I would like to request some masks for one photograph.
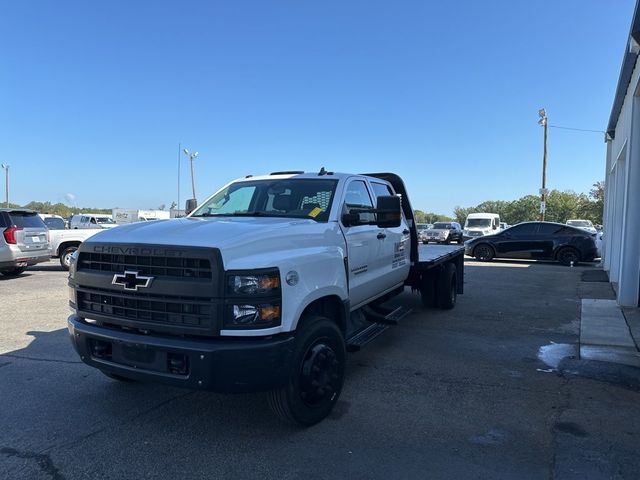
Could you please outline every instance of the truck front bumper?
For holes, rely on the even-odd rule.
[[[264,338],[236,337],[220,337],[208,339],[145,335],[126,332],[86,323],[74,314],[68,318],[68,329],[71,341],[83,362],[102,371],[141,381],[160,383],[186,388],[228,393],[261,391],[279,387],[286,383],[289,376],[294,339],[293,335],[281,335]]]

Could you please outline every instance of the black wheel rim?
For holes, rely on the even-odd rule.
[[[562,254],[562,258],[563,262],[567,264],[576,263],[578,259],[577,253],[572,251],[568,250],[570,251],[564,251]]]
[[[480,246],[477,251],[477,255],[481,260],[489,259],[491,255],[488,247]]]
[[[318,407],[326,404],[332,401],[337,393],[340,385],[340,370],[338,358],[333,348],[324,341],[320,340],[310,347],[307,351],[303,360],[300,376],[300,396],[304,403],[312,407]]]

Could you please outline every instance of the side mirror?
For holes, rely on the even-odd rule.
[[[496,230],[499,228],[495,225],[494,224],[492,228],[494,229],[492,230]]]
[[[185,214],[188,215],[192,212],[197,208],[197,199],[191,198],[193,199],[188,199],[186,200],[185,209]]]
[[[401,198],[398,196],[381,196],[377,198],[377,203],[375,212],[377,215],[376,225],[381,228],[394,228],[400,226],[402,217],[401,208]]]
[[[349,227],[354,226],[361,224],[360,220],[360,216],[359,213],[346,213],[342,215],[342,222],[345,227]]]

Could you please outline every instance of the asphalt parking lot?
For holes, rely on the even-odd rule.
[[[267,478],[289,479],[456,478],[637,478],[640,465],[640,389],[632,371],[619,372],[614,364],[603,367],[574,360],[571,369],[558,371],[539,359],[540,348],[554,344],[575,345],[578,339],[581,272],[594,266],[568,268],[553,264],[502,261],[482,264],[467,259],[465,292],[452,312],[422,308],[418,296],[407,292],[396,300],[410,306],[414,313],[362,351],[349,356],[346,384],[337,408],[328,419],[308,430],[281,425],[270,413],[262,394],[229,396],[181,390],[162,386],[118,383],[81,363],[69,344],[66,331],[67,299],[66,275],[55,261],[29,270],[21,278],[0,279],[0,478],[14,479]]]

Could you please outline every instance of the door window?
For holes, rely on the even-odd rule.
[[[564,228],[564,226],[562,225],[558,225],[550,223],[546,224],[540,224],[539,230],[539,234],[544,235],[556,235],[563,232]]]
[[[345,196],[345,209],[348,211],[352,209],[363,210],[373,210],[373,204],[366,185],[364,181],[360,180],[354,180],[348,184]],[[375,222],[375,218],[374,213],[360,212],[360,218],[363,223]]]
[[[536,232],[537,228],[537,223],[525,223],[527,224],[517,225],[509,229],[508,232],[510,235],[519,237],[532,235]]]
[[[389,195],[393,196],[394,194],[390,187],[388,185],[380,183],[374,182],[372,182],[371,185],[376,199],[381,196],[389,196]]]

